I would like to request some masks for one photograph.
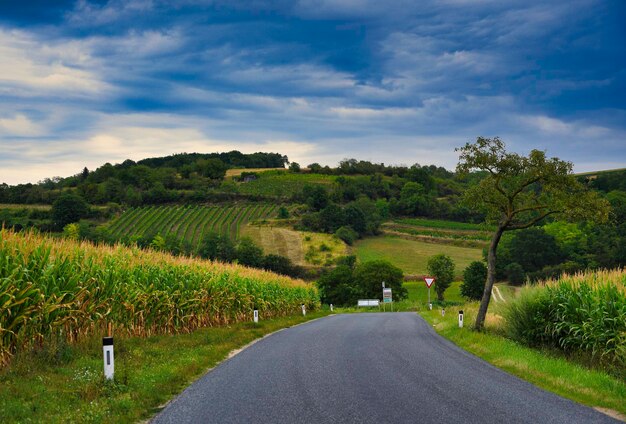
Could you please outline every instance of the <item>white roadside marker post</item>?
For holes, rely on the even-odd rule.
[[[330,311],[333,312],[334,308],[333,309],[333,305],[331,302],[330,307]]]
[[[259,319],[259,315],[258,310],[255,306],[254,310],[254,314],[253,317],[254,323],[258,323]]]
[[[114,354],[113,337],[103,337],[103,349],[104,371],[104,375],[107,380],[112,380],[114,376]]]
[[[432,310],[432,303],[429,303],[429,310]]]
[[[445,316],[445,310],[443,307],[441,310],[441,316]]]
[[[459,328],[463,328],[463,310],[459,310],[458,322]]]
[[[302,312],[303,316],[306,316],[306,309],[304,304],[302,304]]]

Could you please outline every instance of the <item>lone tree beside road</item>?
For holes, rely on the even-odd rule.
[[[455,266],[453,260],[448,255],[442,254],[438,254],[429,258],[427,265],[428,271],[435,279],[435,290],[437,294],[438,301],[443,302],[444,300],[444,292],[451,284],[454,278],[454,274]]]
[[[457,149],[460,153],[457,171],[460,175],[476,170],[488,173],[479,183],[469,188],[464,195],[464,202],[469,208],[485,212],[487,222],[496,225],[489,247],[487,264],[488,268],[487,278],[475,324],[475,328],[479,330],[483,327],[495,278],[496,266],[496,249],[504,231],[528,228],[538,223],[548,216],[557,215],[569,220],[591,220],[601,222],[608,218],[609,203],[596,192],[590,191],[572,175],[572,164],[557,158],[547,159],[544,151],[532,150],[527,157],[506,151],[504,142],[497,137],[491,139],[478,137],[476,142]]]

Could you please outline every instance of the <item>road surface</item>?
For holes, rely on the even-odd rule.
[[[278,332],[263,339],[214,369],[193,384],[154,418],[153,423],[464,423],[607,423],[618,422],[592,409],[549,393],[504,372],[459,348],[436,334],[430,326],[415,313],[361,313],[331,316]]]

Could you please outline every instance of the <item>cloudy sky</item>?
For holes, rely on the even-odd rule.
[[[512,150],[524,153],[535,147],[574,163],[576,171],[626,167],[626,2],[620,0],[519,1],[515,0],[425,0],[403,1],[357,0],[200,1],[114,0],[106,2],[0,1],[0,183],[36,182],[46,177],[72,175],[87,167],[183,152],[262,151],[280,152],[303,165],[316,162],[333,166],[348,157],[390,164],[436,164],[452,169],[458,158],[453,149],[480,136],[501,136]]]

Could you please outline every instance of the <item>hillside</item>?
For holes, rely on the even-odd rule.
[[[111,244],[121,241],[129,245],[150,246],[178,254],[201,256],[228,261],[237,261],[291,275],[306,275],[292,265],[320,268],[331,266],[343,255],[355,254],[360,260],[387,258],[398,265],[408,274],[424,274],[426,258],[438,253],[449,253],[457,263],[457,275],[471,260],[480,260],[494,228],[479,223],[485,220],[484,212],[470,210],[461,200],[465,192],[484,178],[484,173],[456,174],[436,166],[390,166],[352,159],[341,161],[336,168],[314,164],[284,169],[287,157],[273,153],[242,154],[237,151],[226,154],[185,154],[105,165],[93,171],[87,170],[70,178],[46,180],[36,185],[0,186],[0,217],[3,225],[17,230],[33,227],[45,232],[62,232],[68,223],[79,221],[64,232],[71,237]],[[506,234],[501,245],[499,279],[541,278],[588,268],[625,266],[626,262],[626,226],[626,191],[624,171],[597,172],[593,178],[578,177],[611,203],[613,209],[608,223],[565,225],[547,220],[542,227]],[[244,246],[253,257],[241,259],[235,251],[242,236],[247,236],[269,256],[261,259],[255,249]],[[222,254],[212,249],[199,250],[203,237],[214,233],[220,235],[226,247]],[[66,199],[84,211],[79,214],[59,214],[55,204]]]
[[[162,236],[173,235],[177,238],[191,245],[195,250],[207,232],[215,232],[235,239],[239,238],[242,228],[252,221],[275,217],[277,206],[269,204],[250,204],[244,205],[234,204],[227,206],[167,206],[131,208],[112,220],[108,225],[109,232],[116,239],[131,239],[135,237],[147,237],[151,239],[158,234]]]

